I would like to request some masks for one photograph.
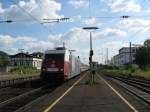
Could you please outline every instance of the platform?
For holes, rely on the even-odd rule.
[[[74,88],[67,94],[57,103],[47,112],[134,112],[116,93],[102,80],[96,76],[95,78],[97,83],[93,85],[87,85],[86,83],[88,79],[88,75],[86,75],[78,84],[74,86]]]
[[[39,74],[25,75],[18,75],[20,74],[16,75],[12,74],[10,75],[0,75],[0,81],[11,80],[22,78],[35,77],[40,77],[40,75]]]

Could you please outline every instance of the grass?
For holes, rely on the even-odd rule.
[[[140,76],[150,78],[150,70],[145,70],[147,71],[143,70],[139,69],[140,70],[136,70],[132,75],[136,76]]]
[[[99,84],[96,80],[96,77],[95,79],[96,75],[95,76],[93,80],[92,79],[92,74],[89,74],[88,78],[85,82],[85,85],[92,85],[90,86],[94,85]]]
[[[150,78],[150,69],[149,68],[147,69],[131,68],[127,69],[122,68],[120,69],[110,69],[112,70],[108,69],[104,69],[102,72],[103,74],[108,75],[117,75],[132,76],[138,76],[143,77]]]
[[[95,85],[100,84],[94,80],[93,83],[91,80],[87,80],[85,83],[85,85],[92,85],[90,86]]]
[[[8,74],[12,74],[17,75],[15,74],[19,75],[17,74],[22,75],[27,75],[36,74],[40,72],[40,71],[35,68],[31,67],[16,67],[18,68],[11,69],[8,73]]]

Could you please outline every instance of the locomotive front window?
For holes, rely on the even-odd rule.
[[[46,54],[45,57],[45,59],[49,59],[47,60],[51,59],[56,60],[54,59],[58,60],[57,59],[59,60],[64,59],[64,54]]]
[[[55,68],[62,69],[64,66],[64,54],[46,54],[45,57],[44,61],[44,65],[43,66],[47,68]]]

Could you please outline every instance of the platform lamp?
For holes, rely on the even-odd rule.
[[[84,27],[81,29],[86,30],[90,32],[90,47],[89,60],[90,67],[90,71],[92,75],[91,79],[91,83],[95,82],[94,81],[94,74],[92,72],[93,67],[91,66],[93,66],[92,61],[92,57],[94,53],[93,51],[92,44],[92,31],[93,31],[100,28],[97,27]]]

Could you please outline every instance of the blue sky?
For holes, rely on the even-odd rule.
[[[145,40],[150,38],[149,34],[150,28],[150,0],[0,0],[0,20],[13,20],[17,22],[11,23],[0,23],[0,50],[5,51],[10,54],[17,53],[20,48],[24,49],[25,52],[45,51],[47,49],[51,49],[57,46],[61,46],[64,41],[69,49],[76,49],[76,54],[80,56],[84,61],[88,61],[89,47],[89,32],[82,30],[82,27],[91,26],[96,26],[100,28],[93,32],[93,48],[95,52],[94,59],[102,63],[102,55],[105,59],[106,51],[107,47],[109,51],[109,58],[118,53],[118,49],[124,46],[128,46],[130,41],[135,44],[142,44]],[[67,17],[71,18],[67,21],[61,21],[58,23],[40,24],[45,21],[42,19],[55,19],[62,18]],[[119,18],[124,15],[132,16],[126,19]]]

